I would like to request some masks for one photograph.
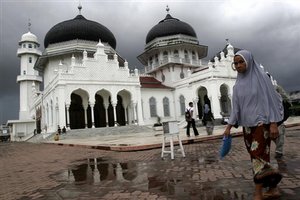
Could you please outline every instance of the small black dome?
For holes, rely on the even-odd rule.
[[[179,19],[174,18],[169,14],[167,14],[165,18],[165,19],[162,20],[149,31],[146,38],[146,44],[154,39],[158,37],[169,36],[171,35],[182,34],[194,37],[198,37],[197,36],[193,28],[188,24],[179,20]]]
[[[68,20],[57,24],[49,30],[45,37],[44,41],[44,45],[46,49],[47,48],[49,44],[50,44],[67,41],[75,39],[80,39],[93,41],[97,41],[98,42],[101,38],[101,42],[105,42],[109,43],[110,46],[115,49],[116,47],[116,40],[112,32],[104,26],[96,22],[85,19],[82,15],[77,15],[74,19]]]

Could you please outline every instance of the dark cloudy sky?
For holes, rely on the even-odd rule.
[[[226,45],[225,39],[228,38],[233,46],[250,50],[256,58],[275,78],[287,91],[300,90],[300,6],[300,0],[284,0],[280,1],[270,0],[224,0],[164,1],[143,0],[139,1],[121,0],[81,0],[82,8],[82,15],[86,18],[100,23],[110,29],[116,38],[118,53],[128,61],[131,68],[142,67],[136,58],[143,50],[147,33],[156,24],[165,17],[166,13],[165,9],[168,4],[172,16],[190,24],[196,32],[200,43],[208,46],[208,55],[207,60],[211,58]],[[32,20],[31,32],[37,36],[41,45],[41,51],[44,47],[43,42],[46,34],[53,26],[60,22],[74,18],[78,13],[78,0],[0,0],[0,111],[0,123],[4,123],[9,119],[18,119],[19,99],[19,87],[15,79],[20,72],[19,65],[19,59],[16,55],[19,41],[22,35],[28,31],[28,19]]]

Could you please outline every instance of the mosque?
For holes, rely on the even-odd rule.
[[[236,49],[229,43],[209,62],[203,60],[207,55],[208,47],[199,43],[196,33],[191,25],[171,16],[167,7],[167,16],[151,28],[146,36],[144,51],[137,58],[145,66],[142,74],[139,69],[130,70],[129,63],[116,50],[116,40],[112,32],[102,24],[85,18],[81,13],[82,6],[78,6],[79,13],[75,18],[58,23],[49,30],[44,39],[44,52],[39,51],[40,44],[37,37],[30,31],[22,35],[17,52],[20,62],[20,74],[17,78],[20,88],[19,120],[9,120],[8,123],[12,128],[11,140],[17,140],[31,136],[44,130],[48,132],[55,132],[59,126],[69,129],[78,129],[133,125],[152,125],[158,121],[177,121],[183,123],[185,110],[189,102],[194,102],[197,116],[201,119],[204,101],[208,100],[216,121],[229,115],[231,108],[231,99],[232,89],[236,79],[236,73],[231,66]]]

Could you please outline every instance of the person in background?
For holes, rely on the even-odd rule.
[[[195,136],[198,136],[199,134],[196,128],[195,123],[194,110],[193,106],[193,102],[189,102],[189,107],[186,108],[186,112],[189,112],[190,117],[186,120],[187,122],[187,126],[186,133],[189,138],[190,136],[190,126],[192,126],[194,133]]]
[[[276,145],[275,154],[275,158],[277,159],[281,159],[283,155],[283,150],[285,135],[285,126],[284,122],[287,120],[290,115],[290,110],[291,104],[288,96],[284,89],[279,85],[278,85],[276,81],[274,81],[272,76],[267,72],[266,72],[270,79],[271,79],[276,91],[279,93],[282,99],[282,105],[284,109],[284,115],[283,120],[277,123],[279,131],[279,137],[274,140],[273,140]]]
[[[251,53],[246,50],[240,50],[234,55],[233,69],[238,72],[236,82],[233,88],[232,105],[232,109],[228,124],[224,132],[225,137],[226,136],[230,135],[231,126],[243,126],[244,141],[252,163],[253,178],[255,185],[255,191],[253,197],[254,200],[261,200],[265,198],[274,198],[280,196],[280,194],[277,185],[281,180],[282,176],[278,170],[273,168],[270,164],[270,151],[271,139],[274,139],[278,137],[278,131],[277,122],[281,121],[283,117],[282,99],[273,86],[271,80],[260,66],[254,59]],[[267,192],[263,193],[263,188],[268,188]]]
[[[62,129],[62,133],[65,134],[66,134],[66,129],[65,125]]]
[[[61,129],[59,125],[58,126],[58,130],[57,131],[60,136],[61,134]]]
[[[281,95],[283,102],[284,113],[284,117],[283,120],[278,123],[279,135],[279,137],[274,140],[274,141],[276,145],[275,154],[275,158],[277,159],[281,159],[283,155],[283,151],[285,136],[285,131],[286,133],[284,121],[286,121],[288,118],[290,114],[290,110],[291,104],[289,100],[288,96],[282,87],[278,85],[275,85],[275,88],[277,92]]]

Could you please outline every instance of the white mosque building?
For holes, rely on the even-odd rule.
[[[207,55],[208,46],[200,45],[195,31],[189,24],[171,16],[167,8],[168,14],[147,33],[144,51],[137,57],[145,67],[143,75],[138,69],[130,70],[128,62],[116,52],[116,40],[113,34],[109,29],[97,22],[86,19],[81,13],[81,6],[79,6],[79,13],[75,18],[58,23],[49,30],[44,39],[44,52],[40,51],[38,38],[30,31],[22,35],[17,53],[20,58],[20,75],[16,78],[20,85],[20,101],[19,120],[11,120],[7,123],[12,126],[11,140],[17,140],[31,136],[35,131],[39,132],[45,128],[48,132],[55,132],[59,126],[69,129],[78,129],[133,125],[152,125],[157,122],[158,116],[162,121],[174,121],[183,122],[185,109],[190,101],[195,103],[197,116],[201,118],[204,101],[208,101],[215,118],[220,119],[230,114],[232,88],[236,79],[236,73],[231,67],[235,49],[230,43],[208,63],[203,60]]]

